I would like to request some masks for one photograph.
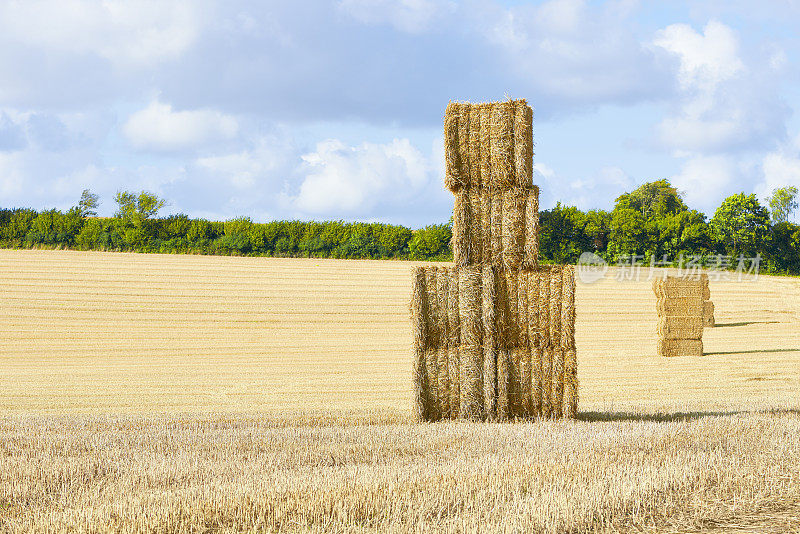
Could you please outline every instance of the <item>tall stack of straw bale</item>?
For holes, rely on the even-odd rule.
[[[577,411],[578,392],[575,341],[575,275],[572,266],[538,266],[538,188],[532,184],[532,110],[523,99],[489,104],[449,103],[445,115],[446,185],[455,195],[453,238],[454,265],[415,268],[411,308],[414,333],[414,379],[418,419],[426,421],[454,418],[485,420],[537,417],[574,417]]]
[[[702,336],[704,325],[704,298],[707,293],[708,283],[707,274],[690,277],[668,277],[653,281],[653,289],[657,299],[658,325],[658,354],[665,357],[682,356],[702,356],[703,352]]]

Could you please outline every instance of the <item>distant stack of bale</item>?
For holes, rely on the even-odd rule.
[[[708,284],[706,274],[692,277],[667,277],[653,282],[653,289],[657,299],[658,325],[658,352],[659,356],[671,357],[676,356],[703,356],[703,346],[702,337],[704,325],[704,297]]]
[[[711,296],[710,293],[709,280],[707,275],[703,274],[703,316],[703,323],[704,327],[715,327],[715,312],[714,303],[710,300]]]
[[[538,266],[538,188],[532,184],[532,109],[522,100],[488,104],[450,103],[445,114],[446,166],[446,185],[455,195],[453,238],[454,266],[415,268],[412,304],[415,355],[414,374],[417,414],[421,420],[431,421],[446,418],[497,420],[540,416],[574,417],[577,411],[578,390],[574,327],[575,321],[575,278],[572,266]]]

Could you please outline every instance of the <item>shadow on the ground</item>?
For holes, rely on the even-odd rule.
[[[737,327],[750,325],[755,324],[773,324],[780,323],[780,321],[750,321],[746,322],[726,323],[716,323],[712,328]]]
[[[800,352],[800,348],[789,348],[787,349],[780,349],[758,350],[734,351],[728,351],[706,352],[703,353],[703,356],[718,355],[727,355],[746,354],[769,353],[797,352]]]
[[[576,418],[578,421],[598,422],[638,421],[649,422],[664,422],[687,421],[710,417],[719,417],[743,414],[791,414],[800,415],[800,410],[796,409],[775,409],[773,410],[739,411],[711,411],[683,412],[656,414],[637,413],[627,412],[598,412],[594,411],[584,412],[579,412]]]

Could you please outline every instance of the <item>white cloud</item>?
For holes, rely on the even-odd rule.
[[[728,195],[733,193],[740,181],[741,175],[738,163],[728,156],[714,155],[716,156],[696,156],[689,159],[684,163],[679,173],[670,178],[671,183],[680,191],[684,193],[684,200],[692,209],[697,209],[711,216],[723,198]]]
[[[60,53],[96,55],[118,64],[147,64],[180,56],[196,41],[202,24],[197,2],[146,0],[131,2],[123,0],[106,0],[102,2],[91,0],[26,0],[0,3],[0,32],[5,40]]]
[[[717,21],[710,21],[705,27],[702,35],[686,24],[673,24],[656,33],[654,44],[679,57],[680,65],[678,80],[684,89],[714,90],[719,84],[744,72],[744,65],[739,57],[737,36],[732,29]]]
[[[237,188],[246,189],[255,186],[262,179],[267,179],[269,174],[279,168],[289,156],[289,148],[278,143],[273,139],[262,138],[256,143],[256,147],[252,149],[247,149],[240,152],[216,156],[201,157],[196,160],[198,165],[213,174],[224,178]]]
[[[355,19],[366,24],[381,24],[388,23],[400,30],[411,33],[418,33],[429,29],[435,20],[455,10],[455,3],[448,0],[341,0],[338,7],[346,12]]]
[[[7,202],[11,199],[18,198],[23,193],[24,177],[22,166],[22,155],[19,153],[8,153],[0,152],[0,204],[3,207],[10,207]]]
[[[497,61],[504,65],[510,78],[518,78],[521,87],[537,95],[537,106],[550,101],[562,103],[569,102],[584,104],[632,102],[643,98],[654,98],[665,91],[665,84],[660,83],[662,76],[656,68],[653,52],[643,45],[631,30],[630,7],[620,3],[611,3],[598,7],[581,0],[551,0],[539,5],[525,5],[503,8],[495,4],[482,4],[472,16],[471,26],[499,51]]]
[[[381,202],[393,202],[406,199],[429,183],[431,164],[407,139],[395,139],[391,143],[383,144],[364,143],[355,147],[350,147],[338,140],[328,140],[317,144],[316,151],[302,156],[307,173],[293,202],[299,210],[310,213],[365,213]]]
[[[732,29],[718,21],[709,21],[701,34],[686,24],[671,25],[656,33],[653,44],[678,59],[677,79],[680,92],[676,107],[657,127],[658,137],[663,145],[676,150],[705,155],[716,152],[730,152],[765,144],[781,137],[784,133],[786,109],[777,92],[776,74],[780,67],[780,50],[771,49],[768,56],[755,58],[746,63],[741,55],[738,37]]]
[[[762,200],[766,201],[774,189],[790,186],[800,187],[800,135],[793,142],[785,144],[776,150],[765,155],[761,163],[762,179],[754,190]]]
[[[212,110],[173,111],[170,105],[154,101],[147,107],[132,114],[123,127],[124,134],[135,148],[159,151],[173,151],[197,148],[209,143],[234,138],[238,131],[238,122],[234,117]]]
[[[549,209],[559,202],[563,205],[574,206],[586,210],[600,206],[604,209],[610,209],[616,199],[622,192],[631,190],[636,184],[633,180],[622,168],[610,166],[601,168],[588,178],[572,179],[560,174],[554,169],[545,164],[539,162],[534,165],[534,182],[540,185],[541,191],[540,196],[542,209]]]

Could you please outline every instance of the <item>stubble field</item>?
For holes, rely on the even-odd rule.
[[[615,280],[621,272],[611,269],[603,282],[578,286],[576,327],[580,388],[580,420],[483,425],[470,423],[418,425],[411,422],[411,336],[407,312],[413,263],[150,255],[89,252],[0,250],[0,530],[304,530],[535,529],[570,531],[645,529],[704,529],[738,525],[779,532],[798,528],[800,511],[800,280],[761,276],[757,282],[710,281],[718,326],[705,332],[703,358],[657,358],[655,301],[645,269],[638,281]]]

